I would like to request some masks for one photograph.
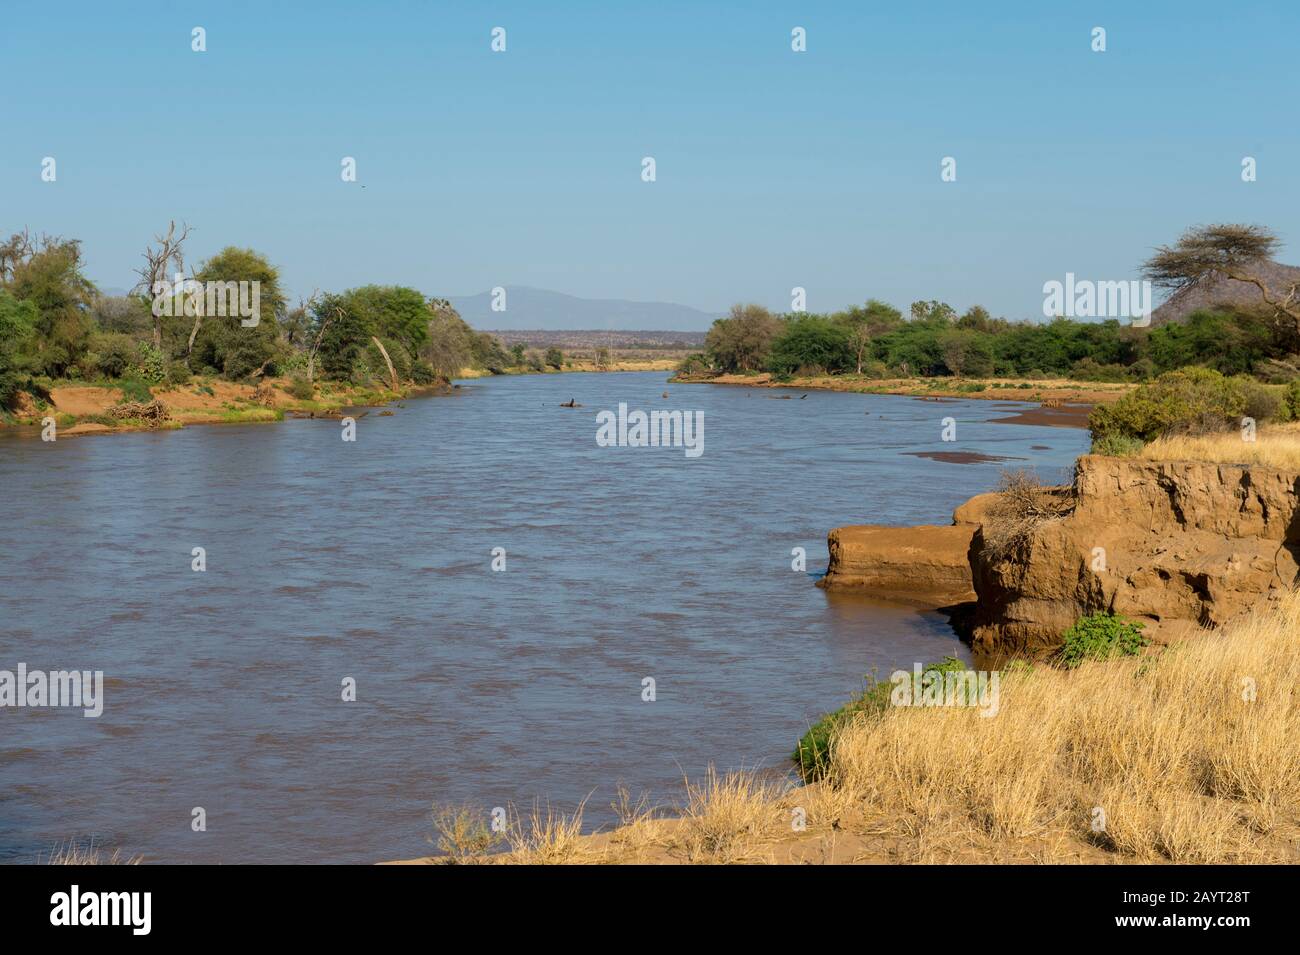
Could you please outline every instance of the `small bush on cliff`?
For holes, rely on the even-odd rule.
[[[1145,446],[1144,442],[1139,438],[1121,434],[1107,434],[1093,439],[1090,451],[1093,454],[1118,457],[1129,457],[1138,455]]]
[[[1143,625],[1109,613],[1094,613],[1080,619],[1063,634],[1063,645],[1059,653],[1061,662],[1068,667],[1076,667],[1088,660],[1103,660],[1118,656],[1136,656],[1148,642],[1142,633]]]
[[[986,550],[993,560],[997,560],[1025,542],[1036,527],[1045,521],[1063,516],[1070,508],[1071,502],[1062,489],[1042,485],[1038,477],[1032,471],[1021,470],[1003,472],[1000,482],[998,499],[989,507],[981,532]]]

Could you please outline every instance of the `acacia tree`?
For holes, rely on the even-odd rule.
[[[1291,282],[1286,289],[1271,289],[1257,266],[1272,258],[1280,243],[1276,235],[1265,227],[1239,224],[1217,224],[1187,229],[1174,246],[1159,246],[1143,267],[1143,273],[1154,285],[1179,293],[1219,275],[1231,280],[1251,284],[1258,288],[1263,302],[1274,309],[1275,320],[1282,322],[1284,315],[1300,329],[1299,282]]]
[[[182,273],[184,269],[183,244],[191,230],[183,221],[180,234],[176,235],[176,226],[173,219],[165,236],[161,234],[155,236],[156,247],[148,245],[143,255],[146,260],[146,265],[136,271],[141,278],[136,287],[152,301],[156,285],[167,281],[169,270],[173,265],[177,273]],[[155,307],[153,317],[153,345],[162,353],[162,318]],[[189,338],[189,345],[191,349],[199,328],[200,316]]]

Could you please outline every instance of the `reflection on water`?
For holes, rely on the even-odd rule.
[[[812,584],[825,565],[825,533],[837,524],[946,522],[954,505],[996,483],[1001,464],[936,462],[908,452],[957,451],[1021,459],[1058,481],[1087,441],[1082,430],[985,423],[1000,413],[987,402],[926,403],[899,397],[810,392],[805,400],[763,400],[774,392],[723,386],[664,385],[665,373],[533,376],[468,382],[452,397],[410,401],[393,416],[360,419],[356,444],[342,443],[338,421],[314,420],[58,440],[0,435],[0,480],[10,505],[0,528],[0,668],[103,669],[106,711],[98,720],[67,710],[0,709],[0,860],[30,861],[64,839],[86,836],[157,862],[370,861],[427,854],[431,801],[469,801],[487,807],[548,801],[567,810],[589,795],[587,822],[606,825],[616,782],[666,801],[704,768],[780,767],[805,726],[860,687],[864,674],[965,652],[940,616],[822,592]],[[625,401],[632,408],[704,411],[705,454],[688,460],[680,449],[597,447],[595,414]],[[940,442],[943,416],[958,420],[958,441]],[[808,549],[808,573],[791,571],[793,547]],[[207,549],[206,573],[189,569],[194,546]],[[207,832],[191,832],[191,810],[206,809]],[[657,701],[641,702],[642,678],[655,678]],[[491,571],[492,548],[506,548],[506,571]],[[346,677],[356,679],[357,702],[340,701]]]

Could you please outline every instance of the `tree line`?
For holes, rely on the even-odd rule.
[[[74,239],[18,233],[0,243],[0,407],[9,406],[20,389],[41,395],[59,380],[95,381],[137,379],[148,385],[185,383],[195,374],[245,381],[288,375],[307,396],[319,377],[356,385],[413,383],[432,384],[449,379],[468,367],[497,373],[526,362],[529,356],[509,354],[494,336],[472,330],[447,301],[405,286],[371,285],[307,297],[291,306],[282,286],[280,272],[262,252],[230,245],[186,273],[185,246],[190,230],[173,224],[144,251],[139,284],[127,295],[105,295],[84,275],[81,243]],[[161,309],[157,290],[181,274],[192,283],[257,283],[259,308],[256,323],[243,321],[240,314],[205,314],[203,305],[181,290]]]
[[[1295,284],[1280,289],[1267,286],[1255,265],[1272,257],[1279,242],[1273,234],[1257,226],[1219,225],[1189,229],[1174,245],[1157,249],[1142,271],[1153,284],[1178,293],[1219,275],[1258,289],[1258,302],[1245,306],[1223,306],[1195,311],[1184,322],[1141,328],[1115,320],[1088,322],[1059,317],[1047,322],[1014,321],[994,317],[978,304],[961,314],[943,301],[915,301],[907,314],[877,298],[835,313],[776,314],[754,303],[737,305],[709,329],[704,352],[688,357],[681,370],[687,373],[738,373],[768,371],[779,377],[852,374],[877,378],[923,376],[1067,378],[1089,381],[1143,381],[1186,366],[1205,366],[1227,375],[1254,374],[1266,380],[1285,381],[1300,376],[1300,292]]]

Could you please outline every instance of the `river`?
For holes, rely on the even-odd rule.
[[[505,377],[466,381],[451,396],[420,399],[358,419],[355,442],[342,441],[340,421],[304,420],[41,441],[29,435],[0,434],[0,483],[7,507],[0,528],[0,670],[103,670],[104,711],[97,719],[70,708],[0,708],[0,862],[34,862],[58,843],[81,839],[160,862],[369,862],[430,854],[430,804],[572,808],[586,797],[588,828],[613,822],[609,804],[618,781],[665,804],[707,768],[780,768],[806,726],[861,687],[864,674],[967,653],[940,615],[818,590],[829,528],[847,523],[947,523],[956,504],[995,485],[1002,467],[1034,467],[1046,480],[1063,480],[1088,441],[1085,430],[993,423],[1013,405],[990,401],[924,402],[913,398],[666,383],[666,372]],[[680,447],[598,447],[596,414],[625,401],[630,409],[703,412],[704,453],[689,458]],[[956,449],[1010,460],[963,465],[914,455]],[[807,569],[792,570],[792,548],[807,549]],[[956,442],[941,441],[945,416],[956,421]],[[493,549],[504,548],[504,570],[493,570]],[[355,681],[355,701],[344,702],[345,680]],[[199,546],[207,569],[191,569]]]

